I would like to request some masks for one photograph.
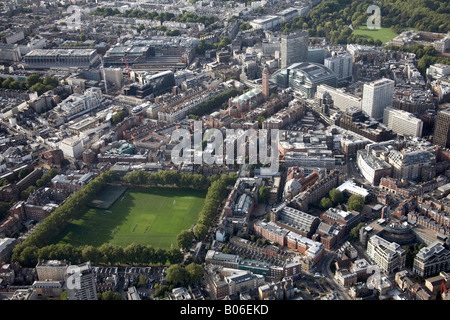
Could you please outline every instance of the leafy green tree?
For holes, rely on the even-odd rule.
[[[202,266],[193,262],[193,263],[190,264],[186,266],[187,277],[187,281],[190,283],[196,283],[200,281],[204,274],[204,271]]]
[[[167,261],[167,252],[164,250],[160,248],[157,248],[155,252],[155,258],[154,262],[157,263],[161,264],[161,265],[166,263]]]
[[[261,130],[263,122],[265,121],[265,117],[263,116],[259,116],[257,119],[258,122],[258,126]]]
[[[329,195],[330,199],[333,203],[333,205],[336,205],[342,203],[344,200],[344,196],[341,191],[335,188],[334,187],[331,191],[330,189]]]
[[[36,187],[34,186],[29,186],[29,187],[21,192],[20,197],[21,200],[27,200],[31,193],[33,193],[36,189]]]
[[[326,210],[330,208],[333,204],[331,200],[329,199],[331,198],[325,197],[321,199],[320,204],[321,207]]]
[[[7,79],[5,79],[2,83],[2,88],[10,89],[8,88],[10,88],[10,84],[15,81],[14,80],[12,77],[7,77]]]
[[[98,263],[100,260],[100,254],[99,250],[95,247],[89,245],[89,246],[84,247],[82,250],[82,254],[83,260],[87,261],[91,261],[94,264]]]
[[[12,81],[9,85],[9,89],[15,90],[19,90],[20,88],[20,84],[16,81]]]
[[[197,223],[194,228],[194,234],[197,239],[201,240],[205,238],[208,232],[208,228],[206,225],[199,223]]]
[[[364,223],[359,223],[358,225],[351,229],[350,233],[349,234],[352,239],[355,240],[359,238],[359,231],[364,225]]]
[[[425,244],[421,243],[415,243],[414,245],[408,246],[402,246],[402,247],[405,251],[406,255],[406,259],[405,264],[407,267],[412,268],[413,266],[415,257],[420,250],[424,247],[425,247]]]
[[[165,278],[168,282],[173,284],[176,285],[184,283],[186,281],[187,275],[186,269],[177,264],[173,265],[171,265],[167,270],[167,274]]]
[[[231,39],[228,37],[222,37],[219,42],[214,44],[214,45],[217,49],[221,49],[224,48],[231,43]]]
[[[269,200],[270,196],[270,189],[266,186],[261,186],[259,190],[259,202],[264,203],[265,203]]]
[[[59,83],[58,79],[53,77],[47,76],[45,76],[43,81],[42,83],[46,86],[51,86],[53,88],[57,87],[59,84]]]
[[[112,257],[112,261],[114,261],[117,263],[126,263],[126,256],[123,248],[119,246],[114,246],[112,252],[111,251]]]
[[[168,36],[179,36],[181,34],[179,30],[177,29],[173,29],[175,30],[169,30],[165,32],[165,35]]]
[[[252,27],[250,23],[249,23],[244,22],[240,24],[239,27],[239,31],[243,31],[247,30],[252,29]]]
[[[150,245],[146,245],[143,249],[142,251],[143,259],[146,263],[151,263],[155,261],[155,249]]]
[[[127,261],[131,262],[140,263],[142,262],[143,254],[144,247],[140,244],[133,243],[129,245],[124,249],[124,253],[126,257]]]
[[[100,257],[100,262],[104,263],[108,263],[108,264],[116,262],[112,259],[114,259],[114,246],[108,243],[103,243],[98,249],[98,250]]]
[[[106,291],[102,293],[98,293],[97,298],[98,296],[98,300],[122,300],[122,297],[120,293],[111,291]]]
[[[348,209],[356,211],[361,212],[364,206],[365,199],[361,196],[359,195],[351,195],[347,203]]]
[[[26,87],[29,88],[38,83],[41,82],[41,79],[39,75],[37,74],[33,74],[29,76],[26,79],[25,84],[26,82]]]
[[[168,259],[171,264],[175,264],[180,263],[182,262],[184,257],[182,252],[177,248],[172,248],[167,251],[167,253]]]
[[[35,267],[38,261],[38,248],[35,246],[28,246],[23,249],[23,250],[20,255],[19,262],[23,267]]]
[[[5,202],[0,202],[0,221],[2,220],[8,215],[10,207],[9,203]]]
[[[60,300],[68,300],[67,291],[68,290],[64,290],[61,294],[60,296]]]
[[[121,122],[128,114],[125,110],[121,110],[113,115],[111,119],[112,124],[116,124]]]
[[[32,92],[37,92],[38,95],[41,95],[49,90],[51,90],[52,89],[46,86],[42,83],[39,82],[29,88],[29,91]]]
[[[159,286],[159,285],[157,286],[155,285],[154,297],[159,298],[167,297],[169,295],[170,291],[170,290],[169,286],[165,285]]]
[[[192,110],[191,110],[189,115],[191,114],[199,116],[201,116],[207,113],[210,113],[213,109],[218,108],[224,103],[228,101],[229,99],[230,98],[235,96],[243,92],[242,90],[235,89],[231,89],[214,97],[210,99],[199,105]]]
[[[191,247],[193,239],[193,235],[191,231],[187,230],[182,230],[177,236],[177,243],[180,248],[184,250],[188,250]]]
[[[18,176],[19,179],[21,180],[27,176],[31,171],[29,168],[24,168],[20,170]]]

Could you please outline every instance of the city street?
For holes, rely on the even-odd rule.
[[[351,298],[348,294],[346,289],[339,283],[334,279],[334,275],[330,268],[330,264],[335,258],[335,253],[326,251],[322,258],[318,263],[316,268],[317,272],[321,274],[331,285],[331,289],[338,293],[339,300],[351,300]]]

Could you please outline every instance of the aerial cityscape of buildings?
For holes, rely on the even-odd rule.
[[[296,22],[326,5],[328,0],[194,1],[190,0],[68,1],[7,0],[0,3],[0,300],[384,300],[450,300],[450,30],[435,32],[402,29],[395,38],[370,45],[332,41],[335,31],[312,32],[306,21],[300,29],[292,29]],[[424,63],[420,55],[427,51],[442,60]],[[276,158],[278,167],[272,171],[271,163],[260,160]],[[256,149],[259,163],[250,162]]]

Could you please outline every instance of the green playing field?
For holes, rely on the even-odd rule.
[[[389,28],[371,29],[369,29],[365,26],[361,26],[360,28],[353,31],[353,34],[361,35],[375,40],[380,39],[383,44],[386,43],[396,37],[399,34],[397,34]]]
[[[176,247],[176,236],[181,230],[190,229],[196,221],[205,201],[206,191],[198,190],[184,190],[173,188],[151,188],[146,190],[128,189],[108,210],[91,208],[86,211],[81,218],[71,222],[55,242],[69,243],[76,246],[85,245],[101,246],[104,242],[124,247],[134,242],[140,244],[151,245],[156,248],[168,249],[172,245]]]

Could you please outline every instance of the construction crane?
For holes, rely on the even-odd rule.
[[[124,61],[127,67],[128,80],[129,84],[131,82],[130,79],[130,68],[128,63],[124,55],[123,57]]]
[[[442,280],[441,285],[441,294],[443,299],[445,300],[449,300],[450,296],[449,297],[450,291],[450,290],[447,290],[445,284],[444,280]]]

